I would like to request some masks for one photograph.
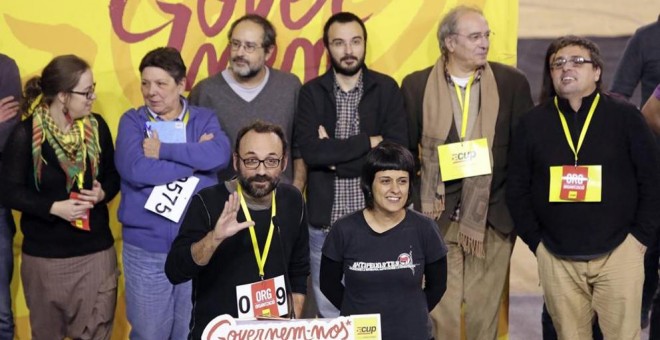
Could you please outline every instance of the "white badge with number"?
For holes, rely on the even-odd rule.
[[[144,208],[168,219],[176,223],[178,223],[192,196],[196,187],[200,179],[194,176],[180,179],[164,185],[155,186],[144,207]]]
[[[284,275],[254,283],[241,285],[236,287],[238,312],[238,319],[262,317],[274,317],[286,315],[288,312],[288,305]]]

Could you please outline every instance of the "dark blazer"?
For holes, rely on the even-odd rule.
[[[529,84],[525,76],[515,68],[494,62],[488,62],[494,74],[500,101],[493,144],[493,174],[488,214],[488,221],[494,228],[503,233],[510,233],[513,229],[513,223],[505,201],[505,192],[507,161],[511,136],[521,116],[533,107],[533,103]],[[421,136],[423,129],[423,99],[427,81],[431,71],[432,66],[423,70],[417,71],[405,77],[401,88],[404,98],[404,103],[408,116],[409,146],[414,155],[418,155]],[[461,192],[459,186],[459,190],[447,190],[445,211],[440,218],[440,225],[449,224],[449,216],[459,201]],[[419,189],[419,176],[415,176],[414,186]],[[420,208],[418,195],[414,200],[416,209]],[[420,190],[414,190],[417,194]]]
[[[335,175],[342,178],[354,178],[360,176],[366,155],[371,148],[369,137],[380,135],[385,139],[407,146],[407,126],[403,100],[397,82],[389,76],[364,68],[362,69],[364,91],[358,108],[360,123],[360,133],[347,139],[334,139],[337,116],[336,102],[334,92],[334,74],[332,69],[302,86],[299,96],[298,108],[294,120],[294,143],[298,145],[303,158],[308,167],[307,199],[310,225],[328,227],[334,198],[334,181]],[[318,129],[321,124],[331,138],[319,140]],[[333,164],[337,170],[329,169]]]

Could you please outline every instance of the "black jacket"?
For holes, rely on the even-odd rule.
[[[342,178],[360,177],[366,154],[371,150],[369,137],[380,135],[386,140],[392,141],[407,147],[408,143],[406,116],[403,105],[403,99],[395,80],[384,74],[368,70],[366,67],[362,69],[364,90],[358,109],[360,122],[360,134],[346,139],[319,139],[318,128],[322,124],[329,136],[334,136],[337,117],[334,90],[334,71],[331,69],[323,75],[308,82],[301,88],[298,106],[294,122],[294,138],[308,167],[307,199],[310,224],[316,226],[329,226],[334,196],[334,181],[335,175]],[[336,166],[336,171],[329,169],[332,165]]]
[[[42,145],[41,156],[43,160],[41,182],[38,189],[35,183],[34,168],[32,156],[32,116],[17,125],[7,142],[3,155],[3,167],[0,176],[0,195],[3,205],[22,212],[20,227],[24,235],[22,250],[27,255],[49,258],[66,258],[91,254],[110,248],[114,243],[109,224],[109,214],[107,205],[119,192],[120,178],[114,164],[114,150],[110,131],[106,123],[100,115],[93,114],[99,124],[99,141],[101,150],[98,176],[93,179],[88,158],[84,178],[84,189],[91,189],[94,179],[99,181],[105,193],[105,198],[90,210],[90,231],[83,231],[72,226],[69,222],[50,213],[50,208],[55,202],[68,199],[70,194],[66,189],[66,176],[60,165],[54,150],[46,139]],[[71,191],[80,192],[75,184]]]

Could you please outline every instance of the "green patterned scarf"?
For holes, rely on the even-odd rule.
[[[88,156],[92,174],[95,179],[98,174],[99,158],[101,150],[99,142],[98,129],[98,121],[91,115],[72,122],[71,128],[67,132],[63,132],[56,124],[49,112],[48,105],[43,104],[36,107],[33,112],[33,126],[32,151],[35,182],[38,190],[41,177],[42,165],[44,161],[42,154],[42,145],[45,140],[54,150],[60,165],[66,176],[66,189],[69,193],[79,174],[84,174],[86,169],[86,160]]]

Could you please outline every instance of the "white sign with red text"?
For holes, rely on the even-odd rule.
[[[304,319],[282,320],[238,320],[228,315],[222,315],[214,318],[204,330],[201,340],[233,340],[237,339],[250,340],[333,340],[337,339],[348,340],[381,340],[381,335],[380,314],[367,314],[365,315],[355,315],[330,319]]]

